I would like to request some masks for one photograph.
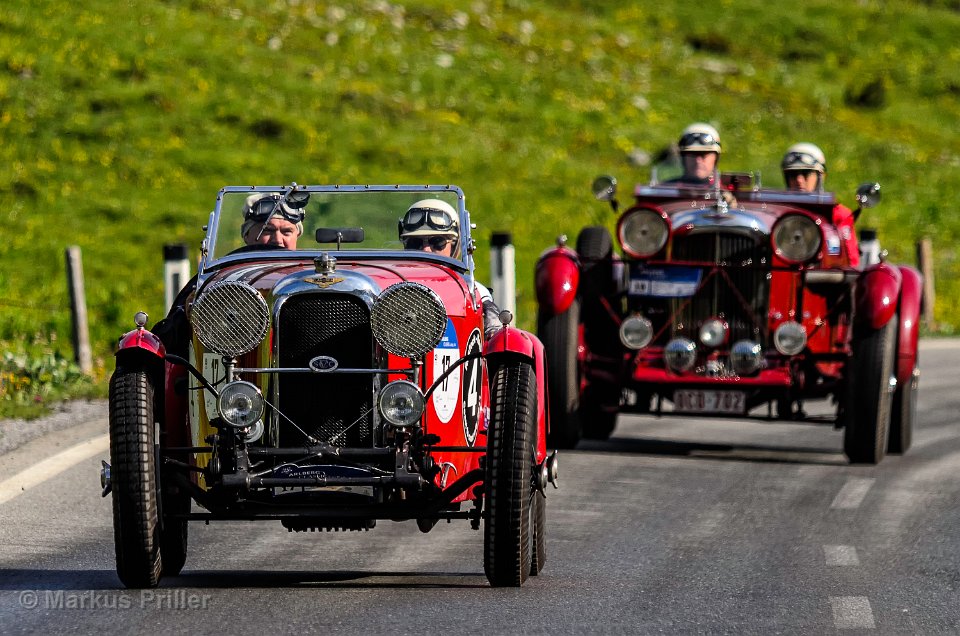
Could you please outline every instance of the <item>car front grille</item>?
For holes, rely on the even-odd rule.
[[[310,360],[318,356],[329,356],[337,360],[340,368],[371,368],[373,364],[373,342],[368,308],[362,300],[348,294],[317,293],[292,296],[285,301],[280,311],[278,337],[279,366],[306,368]],[[280,411],[306,433],[319,440],[341,446],[372,447],[372,428],[373,376],[366,374],[312,374],[284,373],[277,375]],[[279,425],[281,446],[296,445],[305,442],[303,433],[281,416]]]
[[[722,317],[730,326],[730,343],[745,339],[766,343],[766,316],[769,299],[769,248],[765,241],[757,242],[754,237],[728,232],[712,232],[695,234],[676,238],[672,247],[672,260],[710,264],[718,269],[711,275],[712,267],[703,269],[704,286],[691,298],[673,299],[674,327],[684,325],[673,333],[696,340],[698,331],[703,322],[713,317]]]

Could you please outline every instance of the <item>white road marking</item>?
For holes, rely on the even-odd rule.
[[[109,449],[109,435],[101,435],[76,445],[53,456],[41,461],[0,483],[0,504],[6,503],[31,488],[67,470],[74,465]],[[91,485],[95,479],[91,477]]]
[[[836,629],[875,629],[875,622],[869,600],[865,597],[850,597],[830,597],[835,625]]]
[[[860,564],[856,550],[854,546],[834,545],[823,545],[825,560],[827,566],[859,566]]]
[[[871,478],[851,478],[847,482],[836,496],[830,507],[834,509],[854,509],[859,507],[866,494],[874,483],[875,479]]]

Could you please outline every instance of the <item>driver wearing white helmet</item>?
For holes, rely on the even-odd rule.
[[[422,251],[455,258],[459,257],[461,247],[458,214],[450,203],[437,199],[425,199],[413,203],[398,222],[399,237],[405,249]],[[489,337],[502,326],[499,320],[500,310],[493,300],[490,291],[483,285],[475,281],[476,292],[480,297],[483,309],[485,337]]]
[[[713,186],[716,168],[721,151],[720,137],[717,129],[708,124],[699,122],[689,125],[684,129],[678,142],[678,146],[684,171],[681,177],[667,181],[666,183],[683,184],[699,186]]]
[[[782,159],[781,166],[787,189],[802,192],[822,192],[824,188],[826,165],[825,155],[819,147],[812,143],[803,142],[794,144],[788,148]],[[860,254],[854,226],[855,218],[851,210],[842,204],[836,204],[832,210],[833,221],[846,248],[851,265],[855,267],[860,267]]]

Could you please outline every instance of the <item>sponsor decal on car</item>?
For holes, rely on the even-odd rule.
[[[694,295],[699,286],[702,273],[701,268],[687,267],[672,267],[666,268],[635,266],[631,272],[629,294],[636,296],[663,297],[688,297]]]
[[[457,367],[443,379],[441,383],[433,393],[432,398],[435,410],[439,419],[444,423],[448,423],[455,412],[460,390],[461,367]],[[440,376],[458,361],[460,356],[459,345],[455,328],[452,320],[448,318],[447,325],[443,338],[433,351],[433,373],[432,382],[436,382]]]
[[[480,356],[482,349],[482,337],[479,329],[475,329],[469,337],[463,354],[469,359],[464,364],[462,399],[463,424],[465,440],[469,446],[473,446],[476,441],[479,425],[481,385],[482,381],[482,360]]]

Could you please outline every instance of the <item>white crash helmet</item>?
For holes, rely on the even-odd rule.
[[[784,173],[791,171],[814,171],[821,175],[825,174],[825,155],[819,147],[811,143],[804,142],[794,144],[788,148],[781,162],[781,168]]]
[[[448,203],[438,199],[425,199],[413,203],[407,210],[399,223],[399,239],[423,236],[442,236],[459,237],[459,231],[458,212]]]
[[[708,124],[699,122],[689,125],[684,129],[678,142],[679,152],[711,152],[721,153],[721,145],[719,133],[714,127]]]

